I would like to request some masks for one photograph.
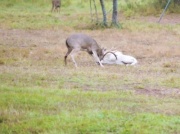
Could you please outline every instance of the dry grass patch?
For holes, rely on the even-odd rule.
[[[172,31],[166,33],[166,36],[164,34],[166,30],[164,30],[154,33],[153,30],[148,32],[142,31],[142,32],[123,30],[111,29],[98,30],[90,31],[91,30],[75,31],[78,32],[82,32],[92,36],[102,47],[109,48],[114,47],[126,54],[131,55],[137,58],[139,63],[138,63],[137,67],[129,67],[114,65],[108,65],[103,69],[98,67],[87,53],[83,52],[79,53],[76,58],[79,68],[76,70],[69,56],[68,61],[68,66],[64,67],[64,56],[67,51],[65,44],[65,41],[68,36],[75,32],[60,30],[1,30],[0,35],[3,37],[0,39],[3,43],[1,47],[1,70],[7,73],[14,75],[13,70],[18,70],[23,80],[28,73],[33,79],[26,83],[36,83],[36,78],[32,75],[42,76],[44,80],[40,80],[39,85],[41,87],[44,83],[47,87],[50,86],[65,88],[81,88],[87,90],[92,90],[96,89],[105,90],[137,89],[156,88],[166,88],[167,85],[163,84],[165,80],[169,83],[172,82],[168,80],[174,76],[174,78],[178,78],[179,69],[179,65],[180,49],[178,44],[179,40],[178,35],[174,35]],[[174,84],[167,84],[173,88],[179,88],[178,80],[175,79]],[[9,73],[6,69],[7,64],[6,59],[14,61],[9,67]],[[78,78],[75,80],[68,80],[74,77]],[[53,81],[49,80],[50,76],[54,79]],[[37,78],[38,82],[41,78]],[[76,71],[77,74],[73,76]],[[112,81],[108,82],[110,78]],[[100,75],[100,77],[96,76]]]
[[[0,15],[2,17],[0,27],[0,107],[0,133],[16,133],[20,134],[33,133],[71,133],[75,134],[84,133],[146,133],[153,134],[157,133],[170,134],[180,133],[179,125],[180,123],[179,115],[180,111],[179,105],[180,89],[180,38],[180,28],[178,23],[173,23],[179,19],[166,19],[166,23],[160,24],[155,23],[158,17],[138,18],[124,18],[120,15],[120,20],[122,25],[122,29],[106,29],[100,28],[96,30],[92,27],[89,28],[87,14],[79,14],[79,12],[84,11],[83,5],[79,4],[75,7],[66,7],[68,3],[64,3],[64,12],[57,14],[50,14],[48,6],[43,5],[44,0],[32,5],[30,0],[29,4],[25,2],[4,6],[12,6],[5,11],[6,7],[2,7]],[[79,66],[76,70],[72,61],[68,56],[68,65],[64,67],[64,56],[67,51],[65,44],[66,39],[70,34],[78,32],[84,33],[93,37],[102,47],[109,48],[114,47],[125,54],[135,56],[138,61],[138,65],[134,67],[129,66],[111,65],[105,65],[105,68],[100,68],[87,53],[81,52],[77,55],[76,60]],[[73,4],[78,2],[74,0]],[[18,29],[9,29],[11,28],[20,28]],[[20,11],[19,7],[23,7]],[[42,8],[39,8],[41,4]]]

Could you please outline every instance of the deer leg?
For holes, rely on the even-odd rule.
[[[58,5],[57,11],[59,14],[60,7]]]
[[[65,56],[64,59],[65,65],[67,65],[67,61],[66,60],[69,54],[71,53],[72,49],[68,49],[68,51]]]
[[[78,67],[76,62],[74,58],[75,54],[78,54],[76,53],[80,50],[73,49],[71,53],[70,54],[73,62],[76,68]]]
[[[93,56],[97,63],[98,62],[102,68],[103,67],[104,67],[101,62],[99,58],[100,57],[98,57],[96,52],[92,51],[93,52]]]

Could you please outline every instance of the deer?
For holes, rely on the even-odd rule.
[[[102,58],[101,61],[102,64],[113,64],[124,65],[128,66],[129,65],[133,66],[137,64],[137,59],[132,56],[128,55],[125,55],[121,52],[116,50],[109,50],[111,51],[106,50],[106,52]],[[117,56],[114,56],[115,55]]]
[[[78,53],[80,51],[85,51],[90,55],[94,57],[96,63],[102,67],[104,67],[101,62],[101,61],[104,56],[104,54],[107,54],[103,51],[105,51],[105,49],[100,47],[96,41],[91,37],[85,34],[80,33],[76,33],[71,35],[66,39],[66,46],[68,50],[64,58],[65,65],[67,65],[67,60],[66,62],[68,55],[70,55],[73,62],[76,68],[78,67],[76,62],[74,58],[74,55]]]
[[[61,5],[61,0],[52,0],[52,7],[51,12],[55,11],[54,12],[56,11],[59,12]]]

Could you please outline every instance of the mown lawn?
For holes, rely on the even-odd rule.
[[[151,16],[144,17],[139,15],[131,17],[136,7],[132,6],[131,0],[130,2],[123,1],[120,5],[124,11],[124,15],[119,11],[119,16],[122,29],[108,28],[106,29],[100,25],[96,25],[95,22],[91,22],[89,11],[89,3],[84,2],[84,0],[70,1],[71,0],[63,1],[63,5],[59,14],[50,12],[51,6],[51,2],[47,0],[32,1],[20,0],[2,0],[0,3],[0,134],[104,134],[180,134],[180,68],[180,35],[179,14],[173,15],[167,15],[162,24],[156,23],[159,17]],[[91,36],[98,42],[101,47],[110,48],[114,47],[126,54],[136,57],[138,61],[138,65],[134,67],[129,66],[107,65],[103,68],[98,67],[88,54],[81,52],[76,58],[79,67],[75,69],[71,59],[68,57],[68,65],[64,67],[64,56],[67,51],[65,44],[66,39],[71,33],[79,32],[87,34]],[[148,14],[153,12],[157,15],[157,10],[146,8],[142,9],[143,13]],[[109,0],[106,5],[108,11],[112,8]],[[98,13],[101,17],[101,9],[98,4]],[[111,13],[108,14],[109,25],[111,18]],[[147,5],[141,3],[142,8]]]
[[[98,91],[84,91],[80,89],[73,89],[69,90],[65,89],[53,89],[31,88],[22,88],[12,87],[5,85],[1,85],[0,90],[0,102],[1,106],[0,111],[1,116],[0,119],[0,133],[4,134],[9,133],[27,134],[28,133],[75,133],[122,133],[126,134],[139,133],[147,134],[161,133],[165,134],[174,133],[180,133],[179,123],[180,124],[179,110],[178,105],[180,102],[178,98],[168,97],[160,97],[136,94],[135,92],[129,91],[108,91],[104,92]]]

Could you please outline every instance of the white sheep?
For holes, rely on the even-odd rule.
[[[102,59],[101,62],[103,64],[111,64],[126,65],[136,65],[137,63],[137,59],[133,57],[128,55],[124,55],[122,52],[114,50],[115,51],[106,51],[106,53]]]

